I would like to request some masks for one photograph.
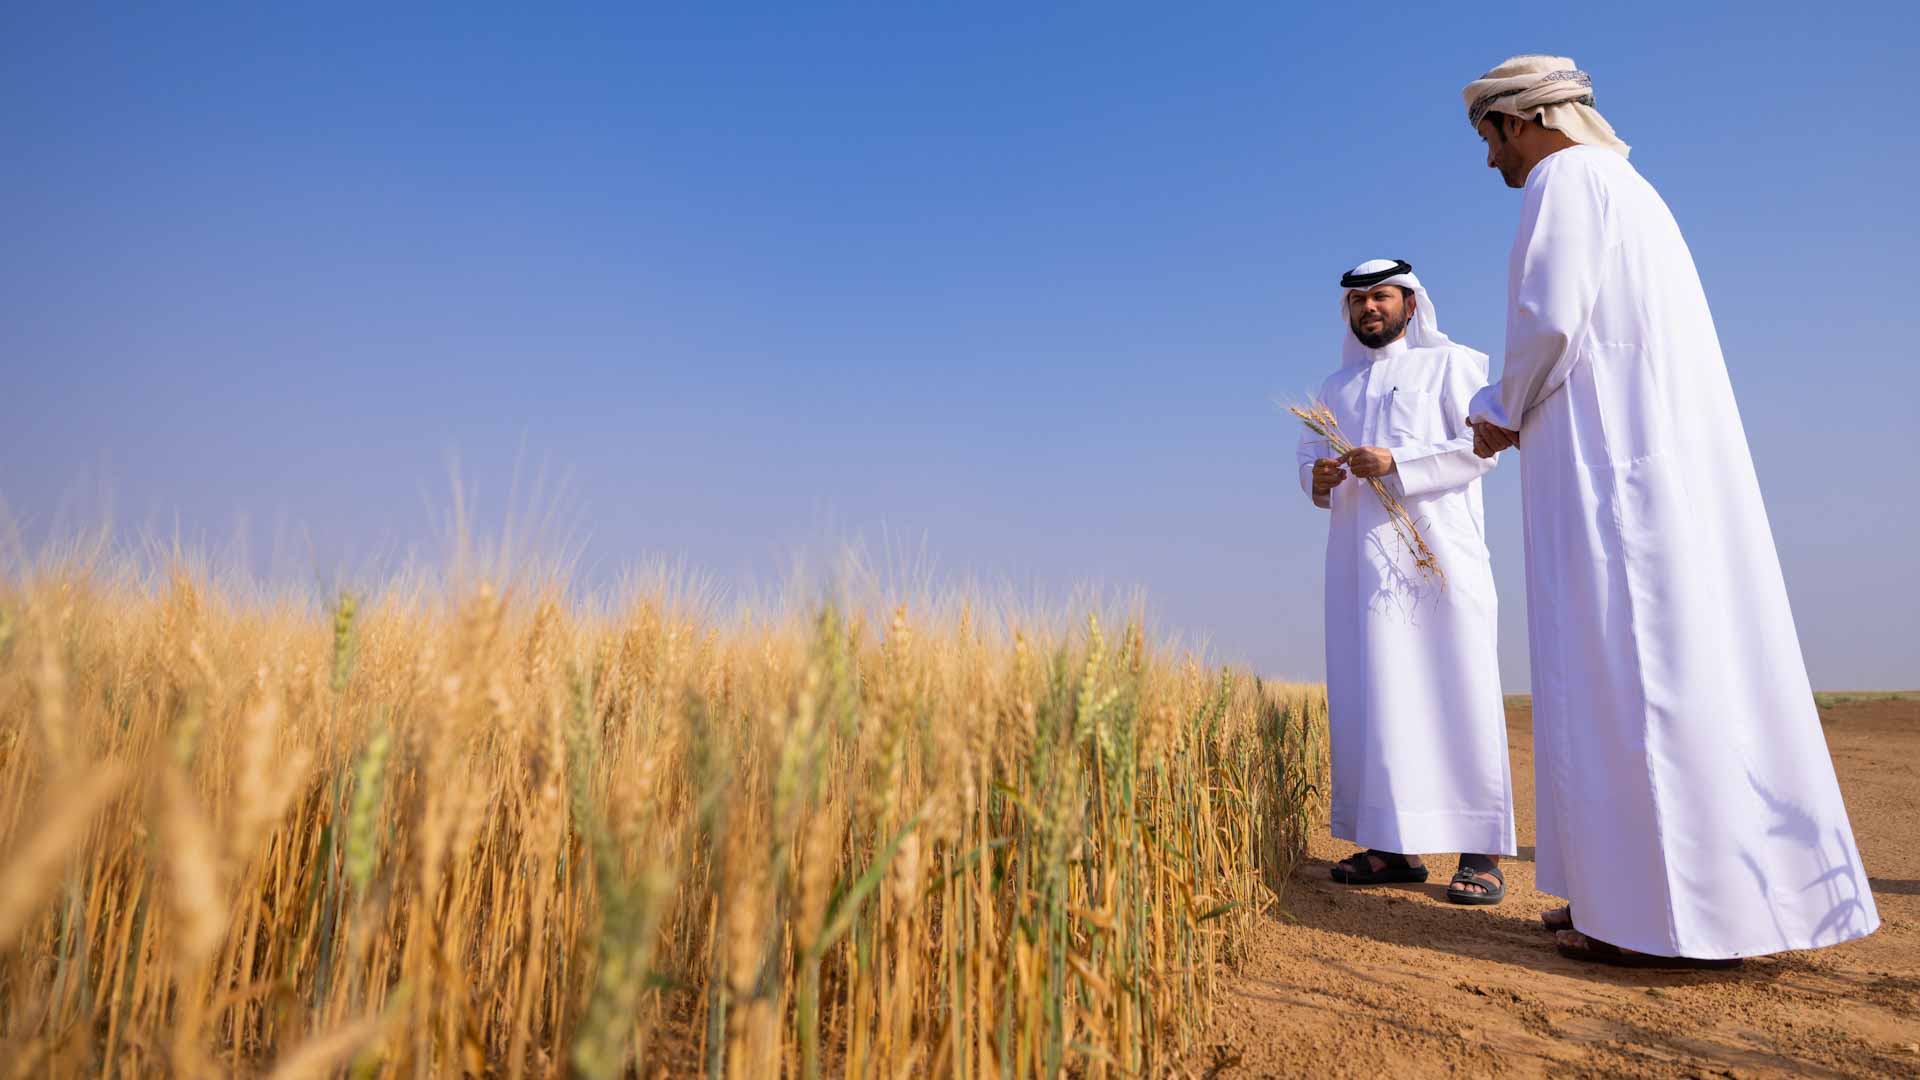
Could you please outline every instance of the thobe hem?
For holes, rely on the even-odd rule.
[[[1425,813],[1396,808],[1335,805],[1330,812],[1330,831],[1336,839],[1347,840],[1367,848],[1406,854],[1448,853],[1456,852],[1510,856],[1517,854],[1513,817],[1504,812],[1447,810]]]
[[[1763,956],[1783,952],[1830,948],[1874,933],[1881,924],[1876,912],[1870,912],[1866,928],[1843,937],[1815,940],[1802,936],[1786,938],[1760,949],[1736,949],[1705,943],[1687,943],[1677,946],[1665,937],[1650,939],[1633,933],[1628,927],[1610,927],[1604,918],[1590,918],[1579,915],[1580,908],[1575,904],[1574,929],[1591,938],[1622,948],[1649,955],[1709,960],[1733,959]]]

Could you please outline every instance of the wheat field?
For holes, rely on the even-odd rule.
[[[1156,644],[1139,624],[987,617],[985,605],[816,606],[782,614],[715,617],[661,589],[611,604],[569,603],[558,588],[463,586],[306,603],[248,598],[182,568],[150,580],[79,565],[41,567],[0,580],[0,1074],[146,1076],[1133,1076],[1162,1074],[1195,1042],[1253,921],[1271,908],[1302,846],[1324,775],[1324,700],[1316,687],[1269,685]]]

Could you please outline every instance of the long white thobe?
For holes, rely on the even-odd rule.
[[[1584,145],[1552,154],[1530,175],[1510,267],[1507,351],[1500,381],[1475,395],[1472,415],[1520,431],[1536,760],[1538,888],[1570,899],[1577,929],[1612,944],[1659,955],[1726,958],[1829,945],[1871,933],[1879,923],[1816,713],[1770,528],[1717,336],[1693,260],[1667,205],[1622,156]]]
[[[1460,346],[1409,348],[1404,339],[1377,350],[1363,350],[1324,383],[1319,393],[1354,446],[1381,446],[1393,454],[1398,471],[1386,480],[1418,523],[1446,577],[1444,587],[1423,576],[1370,486],[1351,476],[1333,490],[1325,569],[1325,635],[1332,759],[1331,828],[1333,835],[1369,848],[1405,853],[1452,852],[1511,854],[1516,850],[1509,767],[1496,650],[1496,599],[1484,535],[1480,478],[1492,464],[1473,455],[1466,405],[1487,374],[1486,356]],[[1297,449],[1302,487],[1310,492],[1313,460],[1332,455],[1325,442],[1308,434]]]

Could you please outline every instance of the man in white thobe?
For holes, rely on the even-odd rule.
[[[1507,347],[1500,380],[1476,394],[1469,409],[1480,454],[1518,445],[1522,470],[1536,762],[1537,887],[1572,902],[1547,917],[1563,953],[1584,960],[1652,966],[1719,966],[1747,956],[1836,944],[1871,933],[1879,922],[1821,731],[1762,498],[1706,298],[1689,250],[1667,205],[1627,161],[1628,148],[1594,108],[1590,78],[1564,57],[1523,56],[1507,61],[1464,90],[1470,121],[1488,145],[1488,164],[1526,194],[1510,263]]]
[[[1496,656],[1496,600],[1482,518],[1481,477],[1493,464],[1476,456],[1465,406],[1487,377],[1487,356],[1451,342],[1438,328],[1434,305],[1407,263],[1374,259],[1342,277],[1343,362],[1318,393],[1354,450],[1336,458],[1327,441],[1309,432],[1298,445],[1300,484],[1331,516],[1325,566],[1325,640],[1332,751],[1331,832],[1366,849],[1333,867],[1334,879],[1351,885],[1426,880],[1419,853],[1461,852],[1460,867],[1446,895],[1459,904],[1492,904],[1505,895],[1496,857],[1516,850],[1502,695]],[[1437,559],[1440,579],[1420,568],[1367,479],[1379,479],[1403,504]]]

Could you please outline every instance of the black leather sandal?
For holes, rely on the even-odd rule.
[[[1462,854],[1459,867],[1453,876],[1446,892],[1446,899],[1454,904],[1487,906],[1501,903],[1505,894],[1504,876],[1488,856]],[[1462,886],[1479,886],[1482,892]]]
[[[1393,883],[1420,883],[1428,880],[1429,872],[1425,866],[1412,866],[1404,854],[1368,849],[1342,860],[1331,868],[1331,878],[1337,882],[1350,885],[1369,885]],[[1384,865],[1379,871],[1371,870],[1368,856],[1378,857]]]

